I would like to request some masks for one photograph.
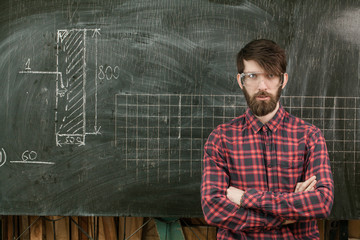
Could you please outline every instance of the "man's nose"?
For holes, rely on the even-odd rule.
[[[260,75],[258,81],[259,81],[258,84],[258,88],[261,89],[266,89],[268,88],[266,84],[266,80],[265,76]]]

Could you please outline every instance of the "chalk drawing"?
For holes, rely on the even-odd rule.
[[[119,74],[120,68],[118,66],[110,67],[112,66],[107,66],[104,71],[104,67],[105,66],[101,65],[99,67],[100,72],[99,70],[98,78],[101,80],[105,80],[104,79],[108,80],[117,79],[119,78]]]
[[[6,153],[4,149],[2,148],[1,147],[0,156],[0,167],[2,167],[6,162]]]
[[[27,150],[23,152],[22,156],[22,160],[20,161],[10,161],[10,163],[17,163],[34,164],[39,164],[52,165],[56,163],[51,162],[35,161],[37,158],[37,153],[38,152],[34,151]]]
[[[56,146],[69,145],[76,145],[80,146],[85,145],[85,139],[86,135],[96,135],[100,134],[101,126],[98,126],[97,115],[97,79],[98,75],[97,56],[98,52],[97,47],[98,36],[100,36],[100,29],[66,29],[57,31],[56,71],[34,71],[30,66],[31,60],[29,57],[25,64],[25,70],[18,72],[22,74],[33,74],[56,75],[56,96],[55,119],[55,128]],[[94,99],[94,116],[87,116],[86,109],[86,99],[90,97]],[[94,76],[88,76],[87,62],[89,56],[95,59],[95,72]],[[108,70],[107,78],[118,78],[116,71],[118,67],[110,68]],[[90,95],[85,91],[90,88],[95,88],[94,94]],[[93,51],[88,51],[89,41],[93,41]]]
[[[25,64],[25,70],[30,71],[31,70],[30,65],[30,57]]]
[[[244,113],[248,107],[243,95],[202,95],[180,94],[115,94],[115,138],[114,142],[125,162],[125,168],[129,170],[136,169],[134,175],[136,179],[145,178],[149,184],[152,177],[157,176],[157,182],[166,180],[170,183],[175,180],[181,182],[181,177],[193,177],[194,172],[201,168],[201,161],[203,157],[203,147],[211,131],[224,122],[228,122]],[[355,165],[360,155],[360,123],[358,115],[360,111],[360,97],[287,96],[282,96],[280,101],[288,112],[318,127],[325,137],[330,158],[333,163],[354,162],[354,178],[359,172]]]

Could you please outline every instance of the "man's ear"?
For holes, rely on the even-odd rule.
[[[239,72],[237,75],[237,81],[241,89],[243,89],[243,84],[242,86],[240,74]]]
[[[288,80],[288,75],[289,74],[285,73],[284,72],[283,77],[282,89],[284,89],[287,84]]]

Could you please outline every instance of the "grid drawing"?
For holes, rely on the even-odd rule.
[[[115,94],[115,145],[119,150],[128,170],[130,164],[135,167],[136,179],[143,178],[149,183],[154,176],[159,181],[167,180],[169,182],[177,178],[179,182],[186,176],[192,177],[194,173],[200,171],[204,144],[208,136],[217,125],[227,122],[244,113],[247,108],[245,98],[241,95],[191,95],[169,94]],[[355,179],[360,177],[360,169],[359,154],[360,150],[359,127],[360,123],[358,117],[360,113],[359,98],[355,97],[330,97],[308,96],[281,96],[281,103],[289,113],[317,126],[322,132],[325,137],[331,162],[333,167],[337,164],[347,164],[355,186]],[[168,169],[164,173],[164,166]],[[144,171],[147,176],[142,176]]]

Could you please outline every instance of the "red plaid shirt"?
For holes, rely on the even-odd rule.
[[[210,134],[204,149],[203,171],[201,189],[201,196],[203,212],[207,222],[218,227],[217,239],[319,239],[319,233],[316,219],[325,218],[329,215],[332,207],[334,194],[332,174],[325,141],[319,129],[291,115],[281,107],[273,118],[264,125],[255,117],[249,109],[241,116],[228,123],[220,125]],[[241,208],[226,198],[226,191],[229,185],[246,191],[242,199]],[[315,174],[317,182],[315,191],[293,193],[297,182],[302,182]],[[286,219],[298,221],[294,224],[282,225]]]

